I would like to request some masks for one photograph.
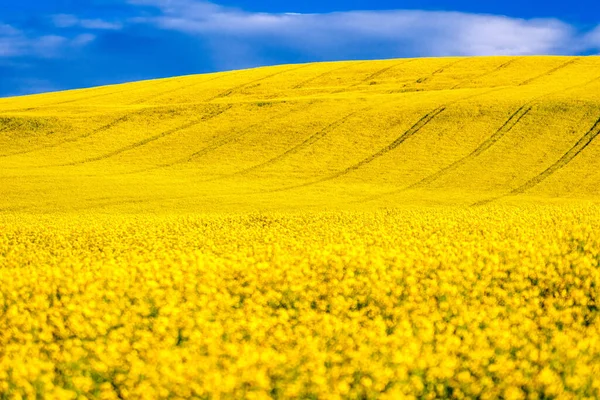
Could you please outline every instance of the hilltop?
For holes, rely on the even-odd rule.
[[[578,200],[597,201],[600,188],[600,57],[481,57],[379,60],[288,65],[147,81],[55,93],[0,99],[0,210],[30,212],[116,209],[127,211],[150,210],[238,211],[262,209],[389,207],[407,205],[474,205],[494,202]]]

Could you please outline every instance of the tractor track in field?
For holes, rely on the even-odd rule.
[[[131,89],[124,89],[118,91],[107,93],[97,94],[84,97],[75,99],[67,100],[62,101],[53,103],[46,104],[32,109],[36,109],[52,107],[67,104],[98,98],[117,94],[129,91]],[[32,110],[31,108],[26,110]]]
[[[68,166],[75,166],[103,160],[110,158],[125,152],[133,150],[160,139],[171,135],[217,117],[232,108],[233,106],[229,105],[216,112],[198,119],[160,133],[146,138],[142,140],[121,148],[99,156],[87,158],[83,160],[68,163],[33,167],[34,168],[61,167]]]
[[[253,128],[264,124],[265,123],[261,122],[244,129],[239,134],[231,135],[225,139],[220,141],[214,145],[208,146],[211,149],[203,149],[194,153],[187,157],[183,160],[179,162],[173,163],[176,164],[186,162],[190,162],[195,159],[199,158],[211,152],[224,145],[228,144],[237,139],[245,135],[253,129]],[[310,107],[311,104],[303,104],[302,106],[298,107],[293,110],[286,111],[275,117],[272,119],[278,120],[286,117],[296,112],[304,110]]]
[[[375,106],[369,106],[353,112],[333,122],[324,128],[310,136],[302,142],[281,154],[264,162],[221,178],[227,178],[246,174],[273,164],[290,155],[294,154],[318,141],[354,115],[371,109]],[[387,147],[392,146],[392,148],[375,157],[371,156],[359,163],[360,165],[355,165],[346,169],[316,181],[310,182],[297,186],[282,188],[273,191],[280,191],[312,185],[326,180],[330,180],[346,174],[366,164],[364,161],[372,157],[368,162],[370,162],[400,145],[401,143],[416,132],[414,132],[402,139],[396,144],[395,142],[401,138],[398,138]],[[432,119],[443,111],[446,107],[457,102],[496,91],[501,89],[491,89],[491,90],[462,98],[448,103],[433,110],[422,118],[417,124],[428,117],[431,114],[435,114]],[[464,60],[458,60],[443,67],[436,71],[442,71],[449,66]],[[404,133],[409,133],[410,130]]]
[[[122,122],[126,121],[130,116],[142,113],[142,111],[131,113],[117,119],[106,125],[91,131],[90,133],[78,136],[74,138],[51,144],[44,146],[6,154],[0,154],[0,158],[26,154],[52,148],[58,147],[62,145],[75,142],[89,137],[95,134],[108,130]],[[208,80],[191,84],[186,86],[182,86],[165,91],[156,94],[127,104],[130,105],[140,104],[151,99],[191,87],[227,77],[227,76],[221,75]],[[285,70],[239,85],[223,93],[230,94],[239,89],[252,84],[286,72],[288,72],[307,67],[310,65],[305,64],[294,68]],[[47,104],[37,108],[19,109],[16,110],[34,110],[40,108],[85,100],[92,98],[117,94],[128,90],[116,91],[118,92],[105,93],[67,101],[56,103]],[[299,88],[305,83],[339,70],[366,63],[367,61],[348,65],[328,71],[301,83],[293,88]],[[396,66],[409,62],[414,60],[408,60],[383,69],[376,72],[371,76],[376,76]],[[219,95],[206,101],[208,101],[220,97]],[[14,110],[5,110],[9,112]]]
[[[52,103],[50,103],[35,107],[24,108],[18,109],[2,110],[1,113],[10,112],[21,111],[30,111],[37,110],[45,108],[52,107],[59,105],[68,104],[92,99],[102,97],[114,95],[127,92],[135,91],[141,89],[124,89],[107,93],[96,94],[75,99],[73,99]],[[161,85],[167,82],[160,82],[156,85]]]
[[[573,59],[566,62],[545,72],[545,73],[539,75],[528,79],[520,83],[518,86],[522,86],[530,84],[530,83],[547,76],[551,75],[556,72],[569,66],[577,62],[582,58],[580,57]]]
[[[399,66],[415,61],[415,59],[409,59],[380,69],[376,71],[360,81],[341,89],[331,92],[331,94],[341,93],[351,88],[356,87],[377,77],[380,76],[390,70]],[[354,65],[359,65],[358,63]]]
[[[123,122],[127,121],[130,117],[136,115],[141,114],[146,110],[140,110],[135,112],[127,114],[114,120],[107,124],[100,127],[85,134],[69,139],[39,147],[6,154],[1,154],[0,158],[4,158],[12,156],[26,154],[44,150],[61,146],[65,144],[76,142],[83,139],[90,137],[98,133],[104,132],[118,125]]]
[[[140,104],[158,97],[178,91],[206,83],[212,81],[229,77],[226,73],[222,75],[203,81],[171,89],[142,98],[126,104],[127,105],[133,105]],[[124,90],[108,93],[99,94],[76,99],[68,100],[60,102],[47,104],[38,107],[18,109],[4,110],[0,111],[3,113],[5,112],[22,111],[30,111],[43,108],[86,100],[98,97],[107,96],[129,91],[132,89],[124,89]],[[282,73],[295,70],[301,68],[307,67],[309,65],[301,65],[301,66],[272,74],[237,86],[231,89],[205,101],[211,101],[217,98],[225,97],[234,91],[254,83],[264,80]],[[166,84],[170,81],[164,81],[159,84]]]
[[[306,84],[331,74],[337,71],[342,70],[349,68],[353,66],[360,65],[365,63],[368,61],[364,61],[362,62],[354,63],[350,63],[346,65],[336,68],[329,70],[318,75],[305,80],[292,87],[292,89],[299,89],[303,88]]]
[[[533,188],[558,171],[569,164],[574,159],[592,143],[600,134],[600,118],[598,118],[590,129],[565,153],[554,163],[543,171],[523,184],[507,193],[507,194],[480,201],[471,205],[474,206],[482,206],[493,202],[502,198],[522,194]]]
[[[467,59],[461,59],[457,60],[442,66],[442,67],[436,70],[427,76],[423,78],[418,79],[415,83],[424,83],[435,77],[437,75],[443,73],[446,69],[451,67],[457,64],[465,61]]]
[[[335,179],[354,171],[370,163],[376,159],[383,156],[396,148],[409,138],[416,134],[437,116],[446,110],[446,106],[441,106],[423,116],[419,121],[388,145],[377,152],[365,158],[356,164],[317,180],[301,184],[283,188],[275,189],[267,192],[279,192],[298,188],[305,187]]]
[[[142,104],[147,101],[179,90],[184,89],[212,81],[218,79],[226,77],[222,75],[208,80],[187,85],[159,92],[141,99],[136,100],[124,105],[135,105]],[[100,97],[113,95],[126,92],[141,90],[145,88],[139,88],[137,89],[125,89],[109,93],[98,94],[77,99],[68,100],[60,102],[47,104],[42,106],[31,109],[26,109],[29,110],[50,107],[87,100]],[[166,80],[162,80],[153,84],[160,86],[170,83],[170,81]]]
[[[238,176],[247,174],[275,163],[286,157],[296,153],[318,141],[347,120],[357,113],[367,111],[375,106],[369,106],[353,112],[333,122],[295,146],[287,150],[283,153],[262,163],[253,166],[233,173],[206,180],[206,182]],[[169,167],[191,161],[196,158],[201,157],[225,145],[247,133],[245,129],[243,134],[234,135],[230,135],[222,140],[208,146],[186,158],[172,163],[164,164],[150,168],[136,171],[130,173],[146,172],[146,171]],[[342,70],[350,67],[366,63],[366,61],[344,66],[323,73],[301,83],[293,88],[300,88],[305,84],[320,77],[328,75],[338,70]],[[411,59],[381,69],[375,72],[361,82],[366,81],[380,75],[397,66],[415,61]],[[239,86],[242,87],[250,84],[256,81],[254,81]],[[286,71],[281,71],[273,76]],[[269,77],[259,79],[262,80]],[[335,91],[330,93],[336,93]],[[453,65],[454,63],[448,64]],[[352,87],[353,85],[346,88]],[[252,127],[259,125],[257,124]]]
[[[328,128],[335,128],[353,115],[359,112],[365,111],[375,106],[370,106],[354,112],[339,120],[335,121],[293,148],[265,162],[234,173],[220,176],[205,181],[207,182],[227,178],[240,175],[244,175],[253,171],[264,167],[290,155],[319,140],[328,133]],[[210,153],[215,150],[243,136],[247,133],[254,127],[261,125],[255,124],[250,127],[237,134],[229,135],[215,143],[209,145],[185,158],[172,163],[158,165],[147,169],[134,171],[126,174],[132,174],[169,167],[180,164],[186,163]],[[354,66],[366,63],[366,61],[363,62],[347,65],[322,73],[295,86],[294,88],[300,88],[305,84],[321,77],[326,76],[338,70],[342,70]],[[370,75],[368,79],[386,72],[386,71],[399,65],[414,61],[411,59],[379,70]],[[311,105],[307,105],[296,110],[285,113],[275,118],[285,117],[293,112],[301,110]],[[241,86],[252,84],[250,83]]]
[[[119,174],[110,174],[113,175],[127,175],[140,173],[160,169],[168,168],[177,165],[187,163],[211,153],[220,148],[235,141],[249,133],[255,128],[264,124],[264,122],[259,122],[234,133],[228,135],[208,144],[201,149],[183,158],[169,163],[161,164],[143,169]],[[304,104],[300,107],[296,107],[295,109],[284,112],[274,117],[273,120],[277,120],[285,117],[295,112],[308,108],[312,104]]]
[[[416,59],[409,59],[381,69],[373,73],[364,79],[362,80],[357,84],[351,85],[351,87],[353,86],[357,86],[358,84],[367,82],[378,77],[392,69],[393,69],[402,65],[416,61]]]
[[[138,88],[136,89],[125,89],[113,92],[93,95],[76,99],[67,100],[59,102],[46,104],[35,108],[20,109],[18,110],[29,111],[44,108],[87,100],[100,97],[108,96],[131,91],[143,90],[145,88]],[[225,74],[204,81],[178,87],[153,94],[144,98],[136,100],[124,105],[135,105],[142,104],[147,101],[168,94],[184,89],[212,81],[217,79],[221,79],[228,76]],[[163,80],[153,84],[161,86],[172,82],[167,80]],[[7,110],[10,111],[19,111],[17,110]]]
[[[236,86],[218,95],[208,99],[207,101],[211,101],[217,98],[225,97],[237,90],[252,84],[280,74],[285,72],[289,72],[311,66],[309,65],[302,65],[297,67],[275,73],[265,77],[261,78],[242,84]],[[203,84],[212,81],[229,77],[229,75],[221,75],[202,82],[198,82],[184,86],[179,87],[136,101],[129,104],[138,104],[168,94]],[[347,68],[351,66],[366,63],[366,61],[355,64],[348,65],[332,70],[309,79],[293,87],[293,89],[301,88],[304,83],[307,83],[322,76],[325,76],[335,71]]]
[[[502,70],[506,68],[523,57],[517,57],[505,62],[492,70],[472,78],[466,79],[460,82],[451,88],[451,90],[459,89],[464,83],[472,81],[476,79],[480,79],[484,77],[488,76],[494,73]]]
[[[218,76],[217,76],[210,79],[199,82],[192,83],[187,85],[181,86],[161,92],[153,94],[141,99],[136,100],[127,104],[130,105],[142,104],[146,102],[162,96],[166,95],[182,90],[188,89],[192,87],[199,86],[205,83],[225,78],[230,76],[232,74],[223,74]]]
[[[127,120],[131,116],[143,113],[146,110],[142,110],[133,112],[114,120],[108,124],[89,132],[89,133],[48,145],[39,147],[6,154],[0,154],[0,158],[3,158],[18,155],[26,154],[60,146],[66,144],[75,142],[89,137],[93,135],[107,130]],[[216,79],[223,78],[220,76],[209,80],[181,87],[176,88],[158,93],[152,96],[126,104],[127,105],[133,105],[140,104],[152,98],[158,97],[183,89],[211,81]],[[98,97],[112,95],[128,91],[130,90],[123,90],[121,91],[101,94],[64,102],[48,104],[40,107],[24,109],[18,109],[22,111],[27,110],[33,110],[46,107],[51,107],[57,105],[90,99]]]
[[[35,107],[1,110],[0,113],[20,111],[31,111],[54,106],[82,101],[100,97],[113,95],[130,91],[132,91],[132,89],[123,89],[121,90],[108,93],[96,94],[76,99],[72,99],[54,103],[50,103]],[[230,77],[226,74],[224,74],[213,78],[192,84],[181,86],[148,96],[144,98],[136,100],[125,105],[137,105],[161,96],[198,85],[219,79]],[[298,69],[308,67],[310,64],[304,64],[300,66],[282,71],[239,85],[205,101],[211,101],[221,97],[225,97],[237,90],[244,87],[280,74],[285,72],[289,72]],[[169,83],[169,81],[162,81],[156,84],[161,85]],[[134,90],[141,90],[139,89],[133,89]]]
[[[95,98],[117,94],[127,91],[128,90],[123,90],[119,91],[92,95],[76,99],[67,100],[53,103],[49,103],[34,107],[20,108],[14,109],[2,110],[1,113],[20,112],[39,110],[42,109],[75,102],[89,100]]]
[[[177,165],[183,164],[211,153],[212,152],[227,144],[228,144],[245,135],[252,129],[262,124],[253,124],[251,126],[233,134],[227,135],[214,142],[209,144],[201,149],[184,158],[175,161],[146,168],[121,174],[112,174],[115,175],[128,175],[146,172],[161,169],[168,168]]]
[[[460,59],[447,64],[446,64],[434,71],[430,74],[424,77],[421,77],[412,83],[420,84],[424,83],[435,77],[437,75],[441,73],[446,69],[455,65],[461,62],[465,61],[465,59]],[[409,89],[405,89],[408,84],[404,84],[402,88],[390,91],[389,94],[402,93],[409,91],[410,92],[422,91],[425,89],[417,88]],[[437,89],[440,90],[445,90],[443,89]]]
[[[408,190],[422,187],[434,182],[449,172],[453,171],[469,161],[477,157],[482,153],[494,145],[516,126],[532,109],[533,107],[526,104],[518,109],[505,121],[503,125],[499,128],[489,137],[468,155],[443,168],[437,172],[408,187],[403,190]]]
[[[282,71],[280,71],[268,75],[236,86],[220,93],[204,101],[206,102],[210,102],[215,100],[221,98],[227,97],[234,93],[238,90],[248,86],[268,79],[279,75],[301,69],[306,68],[311,66],[311,64],[302,64],[304,65],[297,66],[293,68],[289,68]]]
[[[388,192],[373,196],[359,201],[361,203],[377,199],[389,195],[401,193],[410,190],[424,187],[439,179],[448,173],[457,169],[468,162],[468,161],[477,157],[482,153],[487,150],[503,138],[505,134],[509,132],[532,110],[533,106],[529,106],[527,102],[514,112],[497,130],[474,150],[467,155],[447,166],[411,185],[401,189]]]
[[[596,81],[600,80],[600,76],[589,81],[582,83],[560,90],[548,93],[537,97],[524,104],[512,114],[496,132],[482,143],[474,150],[466,156],[456,161],[451,164],[411,185],[401,189],[392,191],[369,197],[360,201],[360,203],[377,199],[385,196],[404,192],[408,190],[420,188],[432,183],[446,174],[455,170],[466,163],[470,160],[475,158],[498,142],[509,132],[533,109],[535,102],[544,97],[559,93],[566,92],[580,87],[584,87]]]
[[[353,116],[361,112],[366,111],[374,107],[373,105],[365,108],[352,112],[336,120],[320,130],[314,133],[303,141],[273,158],[261,163],[223,177],[221,178],[225,178],[244,175],[276,163],[283,159],[300,151],[305,148],[309,147],[324,137],[330,132],[342,125]]]
[[[538,102],[544,97],[568,91],[580,87],[588,85],[600,79],[600,76],[587,82],[539,96],[524,104],[511,115],[498,130],[482,143],[474,150],[466,156],[443,168],[437,172],[402,190],[416,189],[427,185],[437,180],[447,173],[455,170],[470,160],[477,157],[482,153],[494,145],[516,126],[533,108],[536,102]]]
[[[83,139],[85,139],[94,135],[108,130],[122,123],[127,121],[130,117],[142,114],[150,109],[154,109],[150,107],[131,112],[124,115],[114,120],[107,124],[89,132],[85,134],[72,138],[58,142],[39,147],[6,154],[0,154],[0,158],[4,158],[12,156],[21,155],[58,147],[67,144],[77,142]]]
[[[131,89],[127,88],[129,89],[125,89],[109,93],[100,94],[78,99],[62,101],[63,102],[53,103],[41,107],[51,107],[57,105],[72,103],[84,100],[88,100],[94,98],[113,95],[122,93],[127,92],[132,92],[140,90],[143,90],[143,88]],[[165,85],[170,82],[167,80],[162,80],[153,84],[159,86]],[[128,103],[124,105],[138,104],[136,103]]]
[[[368,156],[361,161],[349,167],[319,179],[310,182],[271,190],[266,192],[279,192],[309,186],[338,178],[354,171],[370,163],[395,149],[408,139],[416,134],[437,116],[446,110],[449,106],[458,102],[500,90],[501,89],[492,89],[485,92],[464,97],[441,105],[424,115],[410,128],[385,147],[377,152]],[[387,130],[390,130],[399,124],[395,124]]]
[[[600,118],[598,118],[590,130],[579,139],[574,146],[569,149],[562,157],[544,171],[509,193],[512,195],[521,194],[536,186],[558,170],[566,166],[593,142],[600,133]]]
[[[224,179],[237,176],[242,176],[268,166],[274,164],[287,157],[296,153],[320,140],[339,126],[345,123],[349,119],[356,114],[368,111],[377,106],[381,106],[381,104],[377,105],[371,105],[352,112],[333,122],[313,134],[300,143],[296,145],[275,157],[272,158],[264,162],[236,172],[208,180],[209,181],[213,181],[219,179]],[[395,99],[384,103],[385,104],[391,103],[395,101]]]
[[[255,124],[250,127],[245,129],[241,132],[227,136],[218,141],[207,146],[185,158],[171,163],[162,164],[147,168],[116,175],[126,175],[140,173],[170,167],[188,162],[203,156],[212,152],[223,146],[228,144],[243,136],[253,128],[261,124]],[[272,159],[262,164],[258,165],[230,174],[224,175],[204,181],[207,182],[245,174],[266,166],[270,161],[275,162],[284,157],[291,154],[292,148],[286,152],[286,153]],[[309,107],[310,104],[291,111],[287,112],[275,118],[278,119],[284,117],[292,113]],[[336,69],[329,71],[311,79],[316,79],[321,76],[324,76],[339,69],[344,69],[350,67],[347,65]],[[373,108],[375,106],[370,106],[352,113],[353,114]],[[385,69],[387,70],[404,63],[400,63]],[[320,131],[313,135],[314,136],[322,132]],[[359,63],[354,65],[365,63],[367,61]],[[311,139],[309,137],[305,142]],[[411,61],[411,60],[404,62],[405,63]],[[316,141],[321,138],[313,140]],[[351,116],[345,116],[348,118]],[[281,71],[281,73],[286,71]]]

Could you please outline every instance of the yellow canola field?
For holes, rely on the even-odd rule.
[[[541,206],[518,208],[499,207],[331,212],[185,216],[117,215],[5,216],[0,219],[0,398],[114,399],[159,398],[247,399],[434,398],[444,397],[493,399],[594,398],[600,397],[600,321],[597,302],[600,297],[600,211],[595,205],[567,207]]]
[[[291,65],[173,78],[30,96],[0,99],[0,399],[54,399],[327,399],[476,398],[487,399],[600,398],[600,196],[600,57],[485,57],[384,60]]]
[[[182,77],[31,96],[0,99],[0,210],[34,212],[97,210],[171,212],[274,210],[312,207],[320,209],[366,208],[412,204],[469,205],[488,202],[546,201],[553,199],[596,201],[600,192],[600,57],[496,57],[411,59],[291,65]]]

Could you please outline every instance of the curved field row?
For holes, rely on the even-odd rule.
[[[78,161],[63,164],[44,166],[40,168],[51,167],[74,166],[107,159],[128,151],[134,150],[147,144],[186,129],[190,128],[210,119],[215,118],[225,112],[232,107],[230,105],[207,116],[204,116],[199,119],[189,122],[152,136],[145,138],[140,141],[99,156],[93,157]]]
[[[571,148],[558,160],[544,171],[517,188],[511,191],[510,194],[513,195],[521,194],[537,185],[554,173],[568,164],[592,143],[600,133],[600,117],[588,132]]]
[[[0,99],[0,208],[74,209],[97,203],[95,199],[108,196],[108,208],[126,198],[132,209],[155,208],[166,202],[176,208],[299,207],[329,205],[333,207],[374,207],[416,203],[439,204],[474,204],[492,199],[512,201],[520,197],[581,197],[588,200],[600,195],[600,185],[594,185],[584,166],[569,167],[576,157],[592,164],[599,147],[592,145],[598,133],[596,111],[600,106],[599,57],[486,57],[478,58],[411,59],[292,65],[176,78],[11,99]],[[567,191],[583,178],[586,182],[585,190]],[[41,196],[47,199],[43,204],[37,200]]]

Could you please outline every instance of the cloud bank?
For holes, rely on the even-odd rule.
[[[95,36],[90,33],[83,33],[74,35],[70,37],[54,34],[30,35],[23,31],[9,25],[0,23],[0,59],[13,58],[24,56],[32,56],[42,58],[51,58],[60,55],[62,51],[83,46],[94,40]]]
[[[41,80],[60,88],[77,87],[156,77],[286,63],[330,60],[438,56],[515,55],[546,54],[595,54],[600,52],[600,26],[581,29],[558,19],[523,19],[494,15],[411,10],[355,11],[320,14],[275,13],[250,12],[199,0],[122,0],[123,13],[117,18],[105,19],[97,15],[54,14],[46,16],[46,25],[31,28],[0,21],[0,72],[7,78],[0,86],[0,94],[31,92],[31,85],[21,89],[9,80],[34,82]],[[42,63],[53,60],[54,69],[68,71],[53,74],[42,68]],[[9,66],[27,62],[28,68],[19,69]]]
[[[79,27],[91,30],[119,30],[124,26],[119,22],[111,22],[100,19],[81,19],[74,15],[68,14],[57,14],[50,17],[57,28],[68,28]]]
[[[580,32],[571,25],[556,19],[540,19],[526,20],[500,16],[471,14],[455,12],[437,12],[402,10],[380,11],[357,11],[323,14],[283,14],[253,13],[219,6],[210,2],[186,0],[130,0],[131,5],[153,7],[161,11],[158,16],[133,19],[137,23],[151,24],[160,29],[173,30],[211,40],[215,45],[213,51],[222,57],[228,50],[224,43],[236,43],[238,47],[254,48],[257,53],[266,47],[276,47],[310,55],[319,59],[364,57],[449,56],[560,54],[578,54],[597,50],[600,46],[600,27],[591,33]]]

